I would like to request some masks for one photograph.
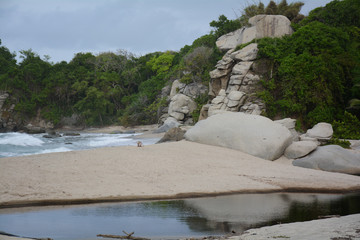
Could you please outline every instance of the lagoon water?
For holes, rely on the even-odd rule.
[[[84,240],[97,239],[96,234],[103,234],[124,235],[122,231],[135,232],[134,236],[160,239],[224,235],[235,231],[239,234],[248,229],[258,227],[283,223],[313,220],[325,215],[346,215],[360,213],[360,194],[317,194],[295,193],[272,193],[270,194],[245,194],[181,200],[122,203],[111,203],[65,206],[8,209],[0,209],[0,230],[21,236],[42,237],[49,237],[55,240]]]
[[[0,133],[0,157],[8,157],[55,152],[62,152],[103,147],[122,146],[129,146],[127,145],[136,146],[137,141],[142,141],[144,145],[155,144],[160,139],[133,139],[132,137],[140,134],[114,134],[92,133],[81,133],[80,136],[64,136],[56,138],[44,138],[44,134],[30,134],[14,132],[9,133]]]

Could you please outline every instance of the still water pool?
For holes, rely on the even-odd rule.
[[[113,203],[67,206],[0,209],[0,230],[21,236],[42,237],[49,237],[56,240],[75,239],[101,239],[96,237],[97,234],[125,235],[121,231],[135,232],[135,236],[151,238],[165,238],[198,237],[212,235],[223,235],[235,230],[238,234],[250,228],[283,223],[305,221],[315,219],[325,215],[346,215],[360,213],[360,193],[343,195],[337,194],[274,193],[269,194],[245,194],[181,200],[121,203]]]

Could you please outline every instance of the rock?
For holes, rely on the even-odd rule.
[[[178,80],[175,80],[172,84],[170,93],[170,97],[169,98],[171,99],[177,94],[181,91],[181,89],[185,88],[186,84],[182,83]]]
[[[245,76],[248,72],[250,70],[251,66],[254,63],[250,61],[246,62],[240,62],[235,65],[232,70],[232,74],[235,75],[241,75]]]
[[[243,92],[237,91],[232,91],[228,94],[227,98],[228,96],[228,99],[235,101],[240,101],[241,99],[245,94]]]
[[[186,131],[181,129],[180,127],[174,127],[176,128],[172,128],[165,133],[165,135],[156,143],[160,143],[172,141],[180,141],[180,140],[184,139],[184,135]]]
[[[315,138],[320,140],[324,140],[331,139],[331,138],[333,134],[333,129],[331,124],[322,122],[317,124],[311,129],[308,129],[306,133],[306,136],[311,138]]]
[[[222,69],[216,69],[210,72],[209,75],[210,73],[210,78],[214,79],[222,77],[227,75],[231,72],[231,68],[227,69],[220,70]]]
[[[216,98],[212,99],[211,103],[214,104],[220,104],[224,103],[225,97],[225,96],[218,95]]]
[[[72,132],[67,132],[62,135],[64,136],[80,136],[80,133]],[[115,131],[111,132],[111,134],[121,134],[124,132],[120,131]]]
[[[241,85],[244,77],[243,75],[232,75],[230,78],[229,84],[232,85]]]
[[[203,105],[201,109],[200,114],[198,121],[206,119],[208,116],[208,112],[210,105],[211,104],[207,104]]]
[[[155,133],[160,133],[167,132],[169,129],[180,126],[180,124],[176,119],[172,117],[168,117],[165,121],[164,124],[157,129],[152,132]]]
[[[71,117],[63,117],[60,122],[60,125],[65,126],[77,126],[81,120],[81,119],[80,115],[74,113],[74,114],[71,115]]]
[[[43,138],[56,138],[63,137],[59,134],[46,134],[48,135],[43,135]]]
[[[122,132],[124,133],[122,134],[135,134],[136,133],[135,130],[127,130]]]
[[[190,98],[195,98],[208,92],[208,88],[202,84],[200,83],[191,83],[187,85],[186,85],[182,93],[187,96],[192,97]]]
[[[284,119],[277,120],[273,121],[275,122],[282,125],[287,128],[289,129],[293,129],[295,128],[296,120],[297,119],[286,118]]]
[[[227,50],[235,48],[237,45],[241,44],[242,40],[242,34],[245,29],[244,27],[233,32],[227,33],[229,34],[224,35],[217,39],[216,44],[219,49],[224,51]]]
[[[303,157],[307,155],[313,151],[318,147],[318,144],[316,142],[310,141],[297,141],[299,142],[294,142],[289,146],[286,149],[284,153],[284,156],[291,159],[294,159]]]
[[[169,116],[174,118],[178,121],[182,121],[185,117],[185,114],[184,113],[176,112],[172,112],[168,114],[170,115]]]
[[[257,57],[258,50],[257,45],[256,43],[253,43],[231,54],[231,58],[238,61],[252,61],[256,59]]]
[[[171,92],[171,87],[170,85],[166,85],[166,86],[162,88],[161,93],[160,97],[161,95],[161,99],[162,98],[169,96],[169,95]]]
[[[42,128],[38,126],[34,126],[31,124],[29,124],[24,127],[24,131],[29,134],[35,134],[44,133],[46,132],[45,128]]]
[[[6,92],[0,92],[0,112],[2,108],[4,103],[9,96],[10,95]]]
[[[285,35],[289,35],[293,33],[290,20],[286,17],[281,15],[258,15],[249,19],[249,23],[252,27],[244,27],[235,31],[222,36],[216,40],[216,45],[220,50],[224,51],[235,48],[239,45],[250,42],[255,39],[258,39],[266,37],[281,37]]]
[[[253,17],[248,20],[251,25],[256,27],[256,38],[258,39],[266,37],[281,37],[285,35],[291,35],[293,32],[290,20],[286,17],[282,15],[257,15]]]
[[[252,155],[258,157],[269,160],[273,160],[279,158],[287,147],[292,143],[291,134],[288,129],[280,125],[265,117],[253,115],[248,115],[243,113],[225,112],[227,113],[217,114],[199,122],[185,134],[185,138],[190,141],[206,144],[225,147],[238,150]]]
[[[299,135],[295,129],[296,119],[286,118],[285,119],[277,120],[275,122],[282,125],[287,128],[288,128],[291,133],[293,137],[293,141],[299,141]]]
[[[234,61],[231,57],[226,54],[225,54],[223,58],[217,62],[216,68],[219,69],[223,70],[231,68],[233,65]]]
[[[197,107],[197,105],[193,99],[183,94],[177,94],[173,97],[172,97],[169,107],[168,113],[170,116],[175,115],[174,111],[175,112],[179,113],[184,114],[184,107],[187,107],[188,111],[188,113],[192,113]],[[184,117],[183,115],[182,120]]]
[[[303,158],[298,159],[293,161],[293,165],[301,167],[321,170],[325,171],[352,174],[360,175],[360,153],[351,150],[347,150],[337,145],[328,145],[319,147],[313,152],[309,155]]]

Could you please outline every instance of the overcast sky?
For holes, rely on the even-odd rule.
[[[232,20],[241,15],[241,10],[250,4],[258,3],[258,0],[0,0],[0,38],[2,42],[11,52],[23,50],[31,49],[42,57],[47,54],[51,57],[50,61],[57,62],[64,60],[69,61],[73,58],[74,54],[80,52],[91,52],[95,54],[106,51],[115,51],[119,49],[124,49],[138,55],[159,51],[173,50],[177,51],[185,45],[189,45],[197,38],[211,31],[210,22],[222,14]],[[302,0],[305,4],[301,12],[306,15],[309,11],[317,7],[326,5],[331,0]],[[261,1],[266,5],[270,0]],[[288,4],[294,1],[288,0]]]

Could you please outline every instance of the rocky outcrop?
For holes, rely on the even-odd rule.
[[[301,167],[321,170],[326,171],[343,173],[360,175],[360,153],[356,152],[352,150],[348,150],[336,145],[328,145],[326,146],[322,146],[317,148],[314,152],[310,154],[306,157],[298,159],[293,161],[293,165]]]
[[[15,108],[15,104],[9,103],[11,104],[5,104],[6,100],[8,100],[10,96],[7,92],[0,92],[0,132],[13,131],[18,130],[19,126],[21,125],[21,121],[22,121],[20,117],[18,117],[14,110]]]
[[[160,143],[167,142],[179,141],[183,139],[184,139],[184,135],[186,131],[182,129],[179,127],[174,127],[176,128],[172,128],[166,132],[164,136],[156,143]]]
[[[215,70],[210,73],[211,80],[209,88],[209,95],[212,99],[209,104],[204,107],[201,112],[202,119],[224,111],[239,112],[260,115],[265,108],[264,103],[256,97],[256,94],[261,88],[259,83],[260,77],[258,73],[254,71],[255,62],[258,50],[257,44],[253,43],[238,51],[230,50],[224,56],[218,63]]]
[[[174,80],[172,84],[170,89],[168,98],[169,104],[167,108],[162,109],[162,114],[159,119],[159,123],[161,127],[157,131],[165,132],[173,127],[177,127],[182,124],[187,125],[193,124],[192,116],[192,112],[198,107],[194,99],[208,92],[208,88],[200,83],[193,83],[187,84],[183,83],[178,80]]]
[[[235,52],[236,47],[242,44],[248,43],[252,40],[267,37],[279,37],[292,34],[293,31],[290,26],[290,22],[285,16],[277,15],[258,15],[249,19],[250,27],[245,27],[220,37],[217,41],[216,44],[219,49],[227,52],[210,73],[211,80],[209,86],[209,94],[211,101],[201,109],[200,119],[204,119],[209,116],[225,111],[237,112],[241,112],[258,115],[265,111],[265,105],[262,100],[257,97],[257,93],[263,89],[259,83],[263,75],[269,71],[269,67],[266,60],[257,59],[258,48],[256,43],[252,43]]]
[[[257,157],[269,160],[274,160],[280,157],[284,151],[292,142],[292,136],[289,130],[267,118],[261,116],[230,112],[219,114],[217,114],[199,122],[193,127],[186,132],[185,137],[187,140],[205,144],[219,146],[239,150]]]
[[[258,15],[249,19],[250,27],[244,27],[235,31],[222,36],[217,40],[216,44],[219,49],[224,51],[232,49],[237,47],[238,45],[247,43],[255,39],[258,39],[266,37],[280,37],[285,35],[289,35],[293,33],[290,20],[284,16],[280,15]]]

